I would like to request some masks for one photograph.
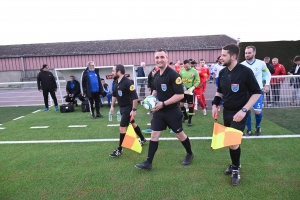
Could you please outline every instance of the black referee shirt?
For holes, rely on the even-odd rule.
[[[160,75],[160,71],[158,71],[155,75],[154,89],[157,91],[157,97],[159,101],[165,101],[172,97],[175,94],[184,94],[181,78],[177,72],[169,67],[166,67],[166,68],[162,75]],[[168,105],[163,109],[175,107],[179,106],[177,102],[173,104]]]
[[[223,95],[224,101],[223,105],[225,110],[239,110],[243,108],[250,98],[250,94],[261,94],[261,90],[252,70],[249,68],[241,64],[237,64],[231,71],[226,67],[220,71],[219,76],[218,87],[217,92],[222,93]]]
[[[138,98],[133,82],[126,77],[124,76],[119,83],[116,81],[115,81],[113,90],[112,95],[112,96],[117,98],[118,104],[121,107],[132,105],[132,101]]]

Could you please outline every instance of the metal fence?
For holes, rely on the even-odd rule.
[[[40,105],[44,105],[43,94],[37,90],[37,85],[36,81],[30,81],[28,82],[10,82],[0,83],[0,107],[9,106],[21,106]],[[287,75],[285,76],[272,76],[272,79],[280,78],[284,79],[282,83],[280,83],[280,87],[275,88],[275,86],[271,85],[270,96],[270,100],[268,103],[266,93],[264,96],[264,108],[273,108],[300,107],[300,88],[295,88],[295,83],[299,84],[300,76]],[[147,77],[136,77],[134,81],[135,81],[136,88],[139,99],[141,102],[146,96],[150,95],[150,91],[147,86]],[[61,80],[57,82],[58,86],[58,90],[56,93],[59,105],[65,103],[63,98],[66,94],[66,80]],[[207,83],[207,88],[205,94],[206,98],[208,102],[208,106],[210,106],[210,102],[213,98],[216,90],[215,85]],[[279,100],[277,103],[275,100],[275,96],[279,91]],[[49,105],[53,105],[53,103],[51,98],[49,94]]]

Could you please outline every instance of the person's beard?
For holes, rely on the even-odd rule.
[[[248,57],[246,60],[250,61],[251,60],[255,57],[253,55],[252,57]]]
[[[228,67],[229,66],[231,65],[231,60],[228,60],[228,62],[224,62],[223,65],[224,66]]]
[[[119,76],[120,75],[116,75],[112,78],[114,78],[114,80],[118,80]]]

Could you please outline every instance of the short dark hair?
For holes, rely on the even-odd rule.
[[[206,61],[204,59],[200,59],[199,61]]]
[[[190,64],[196,64],[198,63],[194,60],[190,62],[192,63]]]
[[[116,67],[116,72],[120,71],[122,73],[120,74],[125,74],[125,67],[123,65],[119,64],[117,64]]]
[[[76,78],[72,75],[69,76],[74,78]]]
[[[231,57],[232,56],[235,54],[236,55],[236,59],[238,59],[240,50],[239,46],[235,44],[230,44],[228,45],[227,45],[222,48],[223,50],[227,50]]]
[[[105,79],[103,78],[100,79],[101,81]]]
[[[294,58],[294,62],[299,61],[300,61],[300,56],[298,55]]]
[[[266,56],[264,59],[264,60],[268,60],[269,62],[270,58],[271,57]]]
[[[184,60],[184,64],[185,64],[189,63],[190,65],[190,60]]]
[[[46,68],[48,65],[47,64],[43,64],[42,69]]]
[[[246,49],[252,48],[254,52],[256,52],[256,48],[252,45],[251,46],[247,46]]]
[[[218,62],[221,56],[218,56],[216,62]]]
[[[156,50],[155,53],[160,52],[165,52],[166,56],[167,55],[167,51],[164,49],[160,48]]]

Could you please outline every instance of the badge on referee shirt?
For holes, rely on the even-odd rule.
[[[122,96],[122,90],[118,90],[118,95],[121,96]]]
[[[177,83],[175,84],[181,84],[182,82],[181,77],[178,77],[175,82]]]
[[[231,88],[233,92],[238,92],[239,88],[239,84],[231,84]]]
[[[130,91],[134,91],[135,89],[134,85],[131,85],[130,87]]]
[[[163,92],[164,90],[164,93],[167,89],[167,85],[165,84],[161,84],[161,88]]]

